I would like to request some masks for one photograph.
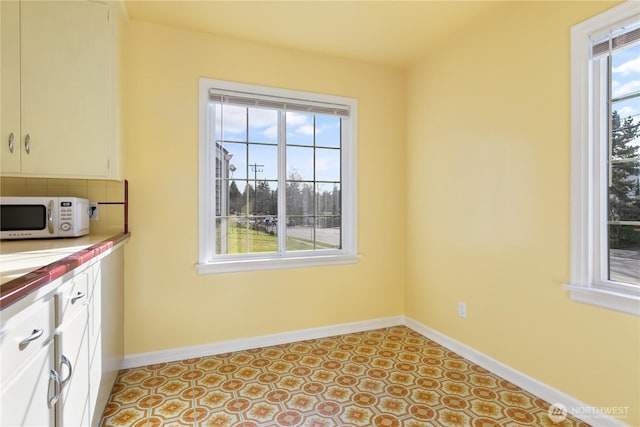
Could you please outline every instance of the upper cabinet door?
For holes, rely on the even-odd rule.
[[[20,18],[20,3],[16,1],[0,1],[0,110],[0,170],[4,173],[20,173],[21,140],[20,127]]]
[[[22,1],[20,5],[20,65],[21,174],[34,176],[101,177],[109,176],[109,147],[111,138],[110,59],[110,30],[107,4],[85,1]],[[4,41],[2,56],[4,62]]]

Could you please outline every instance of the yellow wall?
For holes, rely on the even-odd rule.
[[[404,95],[405,73],[399,70],[244,42],[163,26],[131,21],[127,36],[125,99],[127,147],[127,178],[130,184],[130,225],[133,236],[127,247],[126,272],[126,354],[133,354],[398,315],[403,313],[404,183],[404,144],[405,140]],[[358,167],[359,249],[362,259],[355,265],[233,274],[199,276],[194,266],[198,259],[198,77],[204,77],[353,97],[359,101]]]
[[[570,253],[570,27],[614,5],[610,3],[574,2],[510,3],[467,29],[466,37],[454,38],[409,71],[407,85],[407,222],[405,311],[408,316],[537,379],[594,406],[629,406],[629,417],[622,421],[640,426],[640,323],[636,317],[573,302],[561,286],[569,281]],[[467,302],[468,319],[457,318],[457,301]]]

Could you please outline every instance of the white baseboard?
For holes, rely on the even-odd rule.
[[[418,322],[405,316],[404,324],[418,333],[456,353],[468,360],[497,375],[552,404],[563,404],[568,413],[595,427],[628,427],[628,425],[618,419],[608,416],[596,408],[590,406],[556,389],[504,364],[495,359]]]
[[[306,340],[346,334],[394,326],[403,325],[404,316],[395,316],[364,321],[341,324],[261,336],[227,341],[196,346],[185,347],[154,352],[142,353],[125,356],[122,369],[144,366],[152,364],[163,363],[210,355],[213,355],[296,342]]]
[[[125,356],[122,368],[130,368],[231,352],[245,350],[352,333],[400,325],[404,325],[427,338],[436,342],[472,362],[552,404],[563,404],[571,415],[595,427],[629,427],[624,422],[606,415],[597,409],[498,361],[460,342],[405,316],[395,316],[358,322],[348,323],[281,333],[215,343]]]

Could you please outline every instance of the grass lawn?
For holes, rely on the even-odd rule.
[[[268,252],[277,252],[277,236],[264,232],[237,226],[230,226],[228,234],[228,253],[231,254]],[[289,251],[304,250],[314,250],[313,241],[300,238],[286,237],[286,248]],[[326,247],[320,242],[316,242],[316,247],[319,249]],[[334,246],[326,245],[328,249]]]

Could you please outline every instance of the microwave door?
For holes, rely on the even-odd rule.
[[[42,231],[47,230],[49,234],[54,234],[53,219],[53,199],[46,204],[6,204],[2,206],[1,223],[1,227],[2,231]]]

